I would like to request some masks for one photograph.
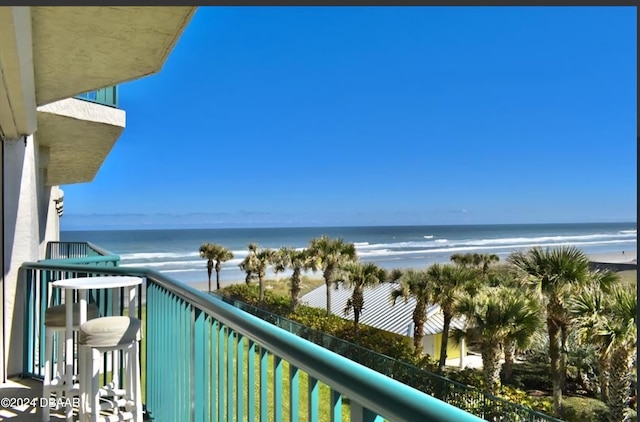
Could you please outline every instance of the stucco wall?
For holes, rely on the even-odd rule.
[[[24,139],[4,140],[3,168],[4,200],[3,208],[4,228],[4,272],[4,322],[6,346],[5,362],[7,376],[18,374],[22,368],[22,337],[24,329],[23,313],[24,287],[23,280],[19,278],[19,269],[23,262],[36,260],[44,258],[44,248],[49,240],[57,240],[59,236],[57,216],[52,199],[57,189],[43,186],[44,172],[39,161],[40,149],[37,143],[37,137],[30,136]]]

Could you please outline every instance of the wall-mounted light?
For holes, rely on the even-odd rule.
[[[63,197],[59,197],[61,198],[55,199],[53,200],[55,204],[55,207],[58,215],[60,218],[63,214]]]

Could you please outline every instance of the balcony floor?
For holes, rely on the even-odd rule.
[[[26,399],[24,398],[39,399],[42,393],[42,382],[34,379],[26,379],[14,378],[9,380],[4,384],[0,384],[0,399],[7,398]],[[5,408],[0,403],[0,421],[13,422],[40,422],[42,419],[40,407],[29,406],[13,407]],[[64,420],[64,409],[52,410],[50,414],[50,421]]]

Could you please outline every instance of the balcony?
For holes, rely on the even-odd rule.
[[[102,275],[143,277],[145,281],[139,288],[138,316],[143,322],[144,339],[141,350],[143,394],[146,418],[157,421],[263,420],[318,421],[478,421],[482,419],[418,390],[355,362],[238,308],[155,271],[145,268],[117,267],[119,257],[88,243],[50,242],[45,260],[21,266],[21,282],[25,283],[26,326],[24,340],[23,378],[42,379],[44,332],[41,318],[49,297],[55,305],[61,299],[50,285],[52,281],[67,278]],[[470,397],[464,408],[490,420],[529,421],[551,421],[556,420],[533,412],[514,413],[503,403],[489,403],[486,398]],[[23,379],[19,384],[30,390],[14,387],[6,390],[15,397],[39,396],[39,382]],[[37,407],[9,409],[9,421],[27,421],[37,417]],[[106,316],[112,308],[112,297],[91,291],[91,298]],[[465,392],[447,390],[448,399],[454,399]]]
[[[49,186],[88,182],[93,179],[123,131],[126,124],[126,112],[118,108],[118,86],[111,86],[41,106],[37,110],[38,130],[36,136],[40,144],[46,152],[43,156],[42,165],[45,171],[45,184]]]
[[[118,86],[111,86],[109,87],[103,88],[78,95],[73,98],[75,98],[115,108],[119,107],[118,106]]]

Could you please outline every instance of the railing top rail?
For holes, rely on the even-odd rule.
[[[357,401],[369,409],[388,419],[396,421],[425,420],[437,422],[454,421],[483,421],[480,418],[390,378],[277,327],[231,305],[151,269],[128,267],[106,267],[104,268],[92,268],[88,271],[104,274],[145,276],[148,282],[155,283],[206,313],[212,314],[217,319],[231,328],[286,360],[315,378]],[[22,269],[43,269],[88,272],[87,266],[40,262],[23,264]]]
[[[116,255],[97,255],[93,256],[74,258],[61,258],[43,259],[38,262],[47,265],[65,264],[63,263],[72,264],[81,264],[103,262],[114,262],[120,260],[120,256]]]
[[[117,255],[90,242],[86,242],[87,246],[94,251],[100,255],[105,256],[117,256],[119,261],[120,257]]]

